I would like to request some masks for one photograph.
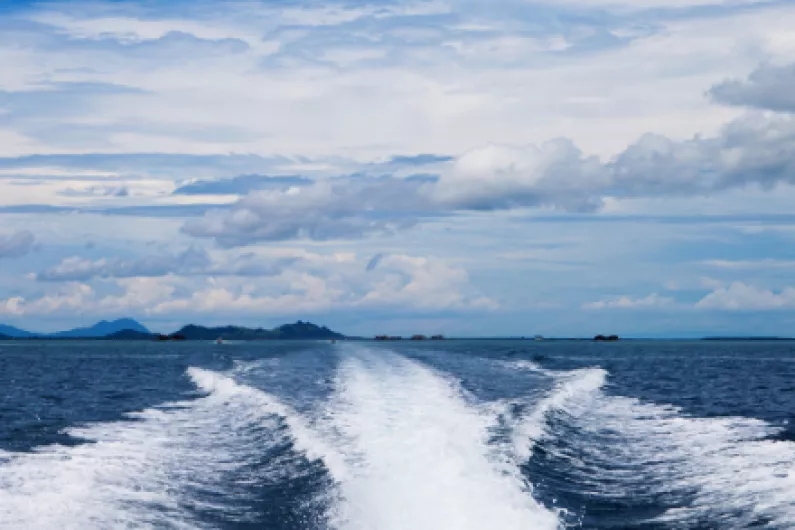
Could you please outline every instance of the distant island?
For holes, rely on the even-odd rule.
[[[620,338],[616,335],[607,335],[607,336],[599,334],[595,336],[593,340],[596,341],[618,341]]]
[[[272,329],[256,328],[251,328],[236,326],[208,327],[193,325],[187,325],[171,335],[157,335],[157,340],[213,340],[220,338],[227,340],[281,340],[312,339],[323,340],[346,339],[345,335],[335,332],[324,326],[320,326],[299,320],[295,323],[282,325]],[[133,338],[130,334],[125,331],[116,334],[116,338]]]
[[[250,328],[239,326],[208,327],[190,324],[171,334],[159,334],[151,331],[133,319],[121,319],[112,321],[102,321],[92,326],[52,333],[35,333],[10,326],[0,325],[0,340],[22,340],[26,339],[43,340],[92,339],[121,340],[214,340],[220,338],[227,340],[340,340],[349,338],[342,334],[331,330],[325,326],[319,326],[309,322],[298,321],[291,324],[285,324],[272,329],[258,328]]]

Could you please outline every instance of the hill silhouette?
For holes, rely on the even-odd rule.
[[[232,326],[208,327],[190,324],[183,327],[174,334],[182,336],[186,340],[213,340],[220,337],[227,340],[282,340],[305,339],[345,339],[344,335],[333,331],[324,326],[318,326],[309,322],[299,321],[295,323],[282,325],[272,329],[258,328],[250,328],[238,326]]]

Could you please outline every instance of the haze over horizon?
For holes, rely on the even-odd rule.
[[[688,337],[711,335],[794,335],[795,326],[795,119],[795,1],[712,0],[498,0],[486,3],[451,0],[407,2],[47,2],[5,2],[0,24],[0,323],[40,332],[57,331],[130,316],[153,330],[173,330],[186,323],[272,327],[301,318],[351,335],[433,333],[455,336],[506,335]]]

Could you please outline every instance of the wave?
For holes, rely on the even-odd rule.
[[[534,500],[530,486],[522,479],[515,462],[504,459],[489,444],[489,430],[495,419],[467,399],[455,382],[414,361],[385,351],[371,352],[359,347],[350,350],[339,366],[335,392],[324,414],[326,436],[335,440],[347,459],[351,474],[339,484],[339,500],[331,516],[332,526],[342,530],[371,529],[428,529],[451,528],[551,529],[559,526],[557,516]]]
[[[50,445],[28,454],[0,453],[0,527],[50,529],[92,529],[117,527],[214,528],[225,522],[254,523],[259,513],[254,508],[265,484],[284,490],[285,483],[309,477],[317,486],[298,509],[309,515],[295,527],[318,528],[329,526],[341,530],[411,528],[419,529],[500,527],[550,529],[558,527],[557,515],[537,503],[514,463],[495,450],[488,439],[495,415],[467,398],[455,381],[404,357],[349,348],[337,367],[333,396],[318,410],[301,414],[266,392],[235,381],[234,374],[256,375],[257,363],[240,363],[230,375],[193,367],[186,372],[203,396],[129,414],[124,420],[69,428],[66,433],[87,442],[74,446]]]
[[[606,397],[578,417],[578,422],[588,431],[603,435],[612,431],[623,441],[623,448],[613,454],[601,454],[609,463],[629,466],[636,477],[627,484],[648,483],[651,493],[672,495],[682,502],[653,519],[659,522],[690,526],[707,523],[720,523],[723,528],[739,528],[773,522],[778,526],[795,527],[795,443],[769,440],[780,429],[760,420],[739,417],[713,418],[688,417],[678,408],[647,404],[628,398]],[[631,489],[624,487],[622,494],[631,494]]]
[[[568,404],[587,400],[604,386],[608,374],[605,370],[598,368],[589,368],[554,374],[556,381],[549,393],[530,407],[532,412],[515,425],[513,429],[513,441],[515,454],[520,461],[525,461],[531,457],[533,448],[547,433],[548,415],[555,411],[564,410]],[[541,371],[549,376],[553,372],[542,369],[533,363],[525,363],[521,362],[513,364],[521,369]]]
[[[795,526],[795,443],[771,440],[781,429],[758,419],[738,417],[704,418],[688,416],[678,407],[641,402],[637,399],[606,394],[603,389],[607,372],[597,368],[564,372],[545,371],[558,379],[547,396],[531,407],[531,411],[515,427],[515,443],[520,456],[532,457],[534,448],[541,449],[550,475],[555,475],[556,495],[564,495],[567,490],[581,500],[586,494],[590,503],[600,499],[607,504],[618,502],[626,512],[630,505],[653,504],[662,508],[635,524],[661,524],[678,528],[702,527],[741,528],[770,523],[779,528]],[[513,369],[542,370],[539,366],[513,363]]]
[[[0,527],[49,529],[162,528],[215,528],[218,521],[250,522],[256,514],[249,509],[257,501],[256,490],[245,486],[266,484],[313,473],[312,469],[302,457],[290,451],[292,440],[280,425],[286,420],[291,430],[300,430],[300,425],[290,419],[289,411],[265,393],[236,383],[230,378],[202,369],[190,368],[187,375],[209,395],[129,414],[123,421],[100,423],[67,429],[66,433],[85,442],[75,446],[52,445],[38,448],[34,453],[3,453],[0,457]],[[302,450],[312,454],[311,437],[302,436]]]
[[[191,367],[187,372],[197,387],[222,398],[245,398],[237,403],[238,407],[249,400],[248,406],[252,406],[258,411],[276,415],[282,419],[289,429],[288,435],[295,448],[301,451],[309,460],[322,460],[324,464],[335,477],[339,479],[344,478],[347,468],[341,455],[315,434],[310,425],[303,416],[271,395],[261,390],[235,382],[231,377],[225,376],[212,371]],[[239,371],[247,371],[251,369],[256,369],[256,364],[250,363],[240,365]]]
[[[227,373],[189,367],[187,374],[202,395],[130,414],[123,420],[68,428],[67,433],[86,442],[75,446],[49,445],[27,454],[0,451],[0,528],[74,529],[125,528],[214,528],[247,524],[267,526],[266,510],[282,510],[272,519],[284,527],[358,530],[499,528],[552,530],[577,519],[571,515],[585,505],[596,515],[581,514],[580,524],[587,528],[611,526],[599,517],[612,512],[616,526],[687,528],[795,527],[795,443],[772,439],[780,429],[763,421],[746,418],[702,418],[689,416],[678,408],[610,394],[605,386],[609,374],[598,367],[556,372],[530,362],[474,361],[448,363],[450,374],[429,363],[383,349],[341,344],[318,372],[300,362],[282,371],[263,361],[239,363]],[[281,394],[270,384],[280,377],[296,385],[323,387],[323,392],[298,391],[296,400],[285,384]],[[514,385],[495,400],[479,387],[507,383]],[[479,362],[501,367],[482,373]],[[508,369],[513,375],[499,380],[499,371]]]
[[[494,404],[476,402],[461,389],[456,379],[442,374],[421,363],[385,350],[372,351],[357,345],[338,349],[342,354],[334,377],[332,394],[322,408],[300,414],[269,395],[208,371],[194,369],[189,372],[198,387],[230,398],[242,392],[253,392],[266,408],[283,417],[295,446],[310,458],[322,460],[333,479],[325,494],[329,500],[327,519],[329,525],[338,530],[413,528],[417,530],[447,528],[553,529],[559,527],[559,517],[532,498],[532,487],[522,476],[515,461],[499,449],[490,438],[496,417]],[[248,363],[237,368],[248,373],[259,368],[256,364]]]

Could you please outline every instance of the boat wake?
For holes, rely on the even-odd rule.
[[[587,497],[590,503],[600,500],[605,507],[625,514],[630,506],[633,512],[644,514],[633,526],[654,525],[675,528],[715,527],[744,528],[770,524],[777,528],[795,528],[795,443],[771,439],[782,430],[761,420],[738,417],[706,418],[690,417],[677,407],[642,402],[637,399],[610,395],[602,390],[607,374],[598,368],[556,373],[558,381],[550,395],[541,401],[516,429],[518,446],[531,460],[530,471],[554,476],[554,495],[558,497],[568,494],[573,505]],[[539,369],[529,365],[515,365],[519,370]]]
[[[315,466],[294,449],[295,437],[288,431],[301,432],[300,423],[290,420],[288,409],[259,390],[237,384],[230,378],[206,370],[190,368],[188,374],[199,388],[208,392],[206,396],[129,414],[123,421],[100,423],[67,429],[66,433],[83,442],[73,446],[55,445],[41,447],[31,453],[0,453],[0,528],[68,529],[147,528],[216,528],[232,521],[242,523],[257,521],[261,489],[301,480],[322,483],[324,472],[321,466]],[[299,503],[304,524],[315,514],[324,512],[321,496],[303,495],[285,502]],[[302,453],[313,454],[310,437],[302,436]],[[320,516],[310,526],[321,526]]]
[[[495,420],[494,416],[484,414],[482,408],[469,402],[454,380],[442,376],[416,362],[382,351],[374,352],[359,351],[343,359],[338,372],[336,393],[325,412],[325,432],[346,455],[350,476],[339,484],[340,501],[334,508],[332,519],[334,526],[341,529],[429,529],[450,528],[553,529],[558,527],[558,517],[533,499],[531,487],[522,477],[515,461],[507,460],[489,445],[490,430]]]
[[[200,392],[192,398],[129,414],[124,420],[72,427],[66,432],[81,444],[41,446],[31,453],[0,452],[0,527],[49,529],[270,527],[356,530],[501,528],[550,530],[565,527],[743,528],[753,526],[791,527],[795,518],[795,445],[773,439],[778,429],[754,418],[692,418],[676,408],[609,394],[607,372],[598,368],[554,372],[532,363],[485,360],[450,361],[450,370],[385,349],[337,344],[326,368],[304,366],[312,357],[285,366],[269,361],[239,362],[224,373],[193,367],[186,374]],[[499,370],[506,374],[505,381],[522,382],[503,398],[491,399]],[[301,393],[300,412],[296,400],[275,397],[303,385],[314,385],[323,391]],[[580,507],[602,510],[598,523]],[[490,363],[480,372],[476,363]]]

